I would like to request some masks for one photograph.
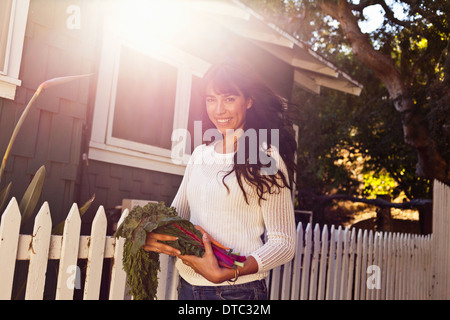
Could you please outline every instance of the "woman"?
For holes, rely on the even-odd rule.
[[[295,249],[295,226],[291,190],[292,175],[295,169],[294,158],[296,143],[287,129],[288,124],[285,118],[283,101],[258,79],[250,69],[238,63],[222,63],[211,67],[203,78],[202,93],[207,111],[202,121],[204,132],[216,127],[220,135],[195,149],[186,168],[182,182],[172,205],[182,217],[201,227],[206,252],[201,258],[189,255],[181,256],[179,251],[157,240],[175,240],[172,236],[149,233],[144,249],[178,256],[176,266],[180,275],[179,299],[267,299],[267,291],[264,280],[270,270],[291,260]],[[209,242],[211,237],[247,257],[242,268],[232,269],[220,267]],[[266,230],[267,242],[263,244],[262,237]],[[277,170],[269,170],[272,166]]]

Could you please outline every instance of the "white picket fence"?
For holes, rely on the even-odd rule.
[[[433,187],[433,235],[432,258],[434,283],[433,288],[433,299],[450,299],[450,187],[440,182],[435,181]]]
[[[293,260],[289,263],[272,271],[270,282],[270,299],[293,300],[358,300],[429,299],[431,291],[431,236],[391,233],[381,233],[358,229],[346,229],[324,226],[321,231],[318,225],[313,228],[309,223],[304,231],[300,223],[297,230],[297,251]]]
[[[442,262],[449,263],[448,251],[434,249],[434,235],[419,235],[379,232],[323,226],[299,224],[297,230],[297,244],[295,257],[292,261],[273,270],[267,280],[270,290],[270,298],[274,300],[333,300],[404,299],[448,299],[448,295],[438,296],[432,291],[438,281],[441,287],[447,286],[439,272],[447,276],[448,270],[443,269]],[[128,299],[126,293],[126,275],[122,268],[123,240],[106,235],[107,222],[104,208],[100,206],[93,221],[91,234],[87,236],[80,235],[81,221],[77,205],[73,205],[66,219],[63,236],[51,235],[52,223],[48,204],[44,203],[37,214],[32,235],[19,234],[21,216],[16,200],[12,198],[0,221],[0,299],[11,299],[16,260],[29,260],[24,299],[43,299],[48,260],[59,260],[59,265],[55,299],[73,299],[75,290],[83,287],[83,300],[99,299],[102,272],[110,272],[109,300]],[[161,271],[159,276],[158,299],[177,299],[178,276],[172,258],[161,254]],[[78,259],[87,259],[84,286],[79,286]],[[442,185],[444,192],[445,205],[436,205],[437,210],[443,208],[442,213],[448,213],[449,187]],[[113,261],[111,269],[103,270],[103,261],[108,258]],[[450,218],[438,220],[449,228]],[[449,248],[448,243],[438,248]],[[437,260],[436,254],[442,255]],[[126,209],[122,218],[128,213]]]
[[[114,238],[106,235],[107,220],[103,207],[99,207],[93,222],[90,236],[80,236],[81,220],[77,205],[73,205],[66,219],[63,235],[51,235],[52,223],[48,202],[43,204],[36,216],[32,235],[19,235],[21,216],[16,199],[13,197],[2,216],[0,228],[0,299],[11,299],[16,260],[29,260],[28,273],[26,283],[25,300],[41,300],[43,297],[48,260],[59,260],[59,267],[56,291],[56,300],[73,299],[76,283],[79,278],[77,263],[78,259],[88,259],[83,297],[87,300],[95,300],[99,298],[103,262],[104,258],[113,258],[114,263],[111,270],[110,299],[124,299],[126,275],[122,268],[123,238],[118,241]]]

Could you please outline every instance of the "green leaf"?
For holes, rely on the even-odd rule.
[[[22,198],[19,205],[20,212],[22,213],[22,225],[31,217],[34,210],[40,198],[44,182],[45,176],[45,166],[41,166],[37,171]]]
[[[1,214],[2,213],[7,201],[9,194],[11,188],[12,182],[8,182],[10,183],[0,192],[0,216]]]
[[[79,209],[80,217],[82,217],[86,212],[94,200],[95,198],[95,194],[87,201],[86,201],[84,205]],[[52,235],[62,235],[64,230],[65,222],[65,220],[62,221],[52,229]]]
[[[85,203],[79,210],[80,216],[82,217],[86,212],[92,203],[95,199],[95,194],[93,194],[93,196],[87,201]]]

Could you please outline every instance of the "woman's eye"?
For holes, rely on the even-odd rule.
[[[228,103],[232,103],[237,99],[233,97],[232,97],[228,97],[224,100]]]
[[[211,103],[215,102],[215,99],[213,98],[206,98],[206,103]]]

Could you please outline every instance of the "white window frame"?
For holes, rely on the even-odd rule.
[[[184,173],[186,161],[179,162],[173,160],[171,156],[172,150],[119,138],[112,136],[116,91],[120,58],[120,53],[122,46],[126,46],[173,66],[178,69],[177,84],[173,121],[173,129],[187,129],[191,88],[191,80],[193,75],[202,77],[211,64],[206,62],[177,48],[161,39],[149,35],[145,40],[133,43],[125,36],[121,36],[107,21],[104,28],[103,37],[103,46],[101,54],[91,134],[89,145],[88,159],[175,174],[180,175]]]
[[[6,49],[5,64],[1,68],[3,72],[0,73],[0,97],[13,100],[15,99],[16,88],[21,85],[21,80],[19,79],[19,75],[26,27],[30,0],[13,0],[12,5],[9,31]]]

